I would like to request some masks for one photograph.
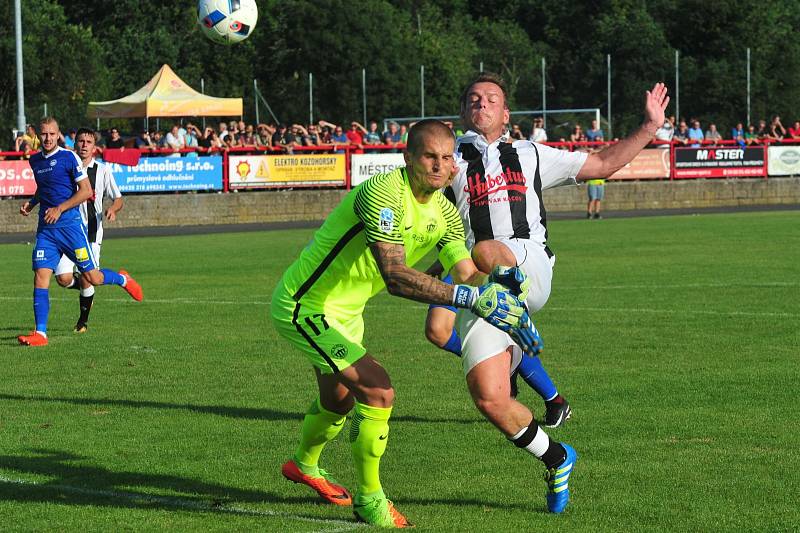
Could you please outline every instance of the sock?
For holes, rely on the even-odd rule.
[[[534,419],[529,426],[522,429],[515,436],[510,439],[518,448],[522,448],[531,453],[541,460],[545,465],[549,469],[556,467],[562,463],[566,457],[566,451],[561,444],[551,439],[538,425]]]
[[[120,274],[109,269],[100,269],[100,271],[104,277],[103,285],[117,285],[124,286],[125,282],[125,278]]]
[[[553,382],[543,366],[539,357],[531,357],[524,354],[519,366],[519,374],[530,387],[534,390],[546,401],[552,400],[558,395],[556,386]]]
[[[88,287],[90,288],[82,289],[81,288],[79,300],[80,314],[78,323],[87,324],[89,315],[92,305],[95,290],[93,286]]]
[[[380,458],[384,454],[388,439],[389,430],[388,423],[391,414],[392,408],[383,408],[370,406],[356,402],[350,432],[351,449],[355,464],[358,481],[357,497],[364,499],[375,495],[383,490],[379,478],[379,470]]]
[[[329,411],[322,407],[318,397],[311,405],[303,421],[300,444],[295,454],[294,458],[302,473],[315,477],[319,475],[318,462],[322,451],[326,444],[335,438],[342,429],[346,417],[336,413]]]
[[[33,303],[35,322],[36,323],[35,330],[46,335],[50,304],[49,299],[49,289],[45,288],[34,288],[33,295]]]
[[[443,349],[452,353],[460,357],[462,352],[461,353],[462,345],[461,340],[454,327],[450,338],[445,345]]]

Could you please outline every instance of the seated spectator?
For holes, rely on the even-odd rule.
[[[388,124],[388,129],[383,132],[382,136],[383,144],[390,145],[398,145],[401,141],[401,137],[398,124],[393,121]]]
[[[603,130],[598,127],[597,120],[592,120],[591,123],[590,129],[586,131],[586,137],[588,141],[595,142],[604,142],[604,134]]]
[[[585,142],[587,138],[582,128],[579,124],[575,124],[573,131],[570,135],[570,142]]]
[[[680,121],[678,128],[674,133],[673,139],[678,145],[685,146],[689,144],[689,130],[687,125],[685,121]]]
[[[532,131],[529,140],[532,142],[542,143],[547,142],[548,139],[547,134],[544,128],[544,118],[538,117],[534,118]]]
[[[147,129],[143,129],[141,133],[136,138],[134,141],[134,147],[141,150],[152,150],[156,148],[156,146],[151,137],[150,133]]]
[[[524,140],[524,136],[518,124],[517,124],[512,125],[512,126],[509,134],[512,139],[517,140]]]
[[[69,130],[68,134],[63,138],[64,147],[70,150],[74,150],[75,141],[76,135],[77,130],[73,128]]]
[[[705,134],[705,140],[715,145],[719,144],[722,139],[722,137],[714,123],[710,123],[708,129]]]
[[[124,142],[117,128],[111,128],[110,133],[110,138],[106,139],[105,144],[105,148],[117,149],[124,147]]]
[[[692,120],[692,127],[688,131],[688,137],[692,147],[700,147],[704,139],[704,135],[701,126],[700,122],[697,120]]]
[[[758,126],[756,130],[756,135],[759,142],[768,142],[774,140],[767,125],[765,120],[761,119],[763,120],[759,120]]]
[[[789,137],[794,140],[799,139],[800,139],[800,121],[795,121],[792,127],[791,126],[788,130]]]
[[[776,141],[782,141],[787,134],[786,130],[782,124],[779,116],[777,115],[773,117],[770,127],[770,136]]]
[[[731,131],[731,137],[740,147],[744,147],[746,143],[745,140],[745,132],[743,127],[743,123],[739,122]]]
[[[759,139],[754,125],[750,124],[747,131],[744,135],[745,142],[748,146],[754,144],[758,143]]]
[[[655,135],[655,139],[659,141],[666,141],[663,143],[657,145],[663,148],[667,148],[670,146],[665,142],[671,142],[675,133],[674,122],[676,117],[672,116],[665,119],[664,124],[656,131]]]
[[[381,144],[381,136],[377,129],[378,129],[378,125],[376,121],[371,121],[369,124],[369,130],[364,134],[363,141],[364,145],[377,145]]]
[[[185,147],[185,141],[183,137],[179,132],[181,126],[177,123],[172,126],[171,130],[167,134],[165,138],[165,142],[166,146],[176,152],[180,150]],[[112,135],[113,137],[113,130]]]

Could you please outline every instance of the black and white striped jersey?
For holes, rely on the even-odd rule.
[[[113,200],[122,197],[121,193],[115,181],[109,164],[92,159],[86,167],[87,174],[94,193],[92,197],[78,207],[87,230],[89,241],[94,243],[101,244],[103,235],[103,198],[107,197]]]
[[[510,142],[507,134],[489,145],[483,136],[469,130],[465,135],[456,139],[455,160],[459,170],[451,186],[444,191],[456,206],[463,220],[468,248],[472,248],[476,242],[491,239],[514,238],[526,239],[545,244],[547,239],[545,206],[542,200],[542,191],[549,188],[577,183],[575,178],[586,160],[587,153],[561,150],[525,140]]]

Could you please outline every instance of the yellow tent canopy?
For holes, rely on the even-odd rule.
[[[108,118],[210,116],[241,116],[243,108],[242,98],[220,98],[207,96],[197,92],[180,79],[170,67],[165,63],[146,85],[137,91],[120,99],[100,102],[88,102],[88,116],[92,118]]]

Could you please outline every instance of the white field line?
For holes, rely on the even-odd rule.
[[[350,531],[367,526],[364,524],[334,519],[325,519],[300,516],[287,513],[265,510],[248,509],[234,506],[215,506],[207,503],[172,497],[165,497],[117,491],[76,487],[64,485],[56,485],[26,480],[7,478],[0,476],[0,483],[4,483],[28,486],[34,486],[82,495],[97,496],[124,500],[135,503],[142,504],[156,503],[171,507],[206,512],[215,512],[246,516],[256,516],[277,517],[325,525],[337,526],[336,529],[324,529],[318,531],[328,533]]]
[[[546,311],[567,312],[628,313],[638,313],[718,316],[762,317],[767,318],[800,318],[800,313],[780,312],[763,312],[686,309],[623,308],[603,307],[568,307],[546,306]],[[172,305],[196,304],[201,305],[231,305],[254,306],[270,306],[270,301],[249,301],[211,300],[187,298],[177,298],[175,299],[145,299],[143,303],[150,303]],[[30,301],[31,297],[13,296],[0,296],[0,301]],[[107,302],[131,302],[129,298],[102,298]],[[377,303],[369,303],[367,308],[384,308],[391,307],[387,304]],[[409,303],[409,307],[420,309],[427,309],[427,304]],[[74,301],[70,297],[50,297],[51,301]]]

